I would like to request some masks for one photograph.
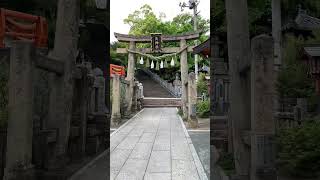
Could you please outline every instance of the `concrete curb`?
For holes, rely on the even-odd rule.
[[[204,170],[203,166],[195,149],[192,142],[187,130],[183,121],[181,117],[178,115],[180,121],[184,131],[185,135],[187,138],[188,143],[190,151],[191,151],[192,156],[195,163],[196,168],[200,179],[203,180],[208,180],[208,178]],[[178,109],[177,107],[177,111],[178,113]]]
[[[68,180],[77,180],[77,177],[81,174],[86,170],[90,168],[93,164],[101,158],[109,153],[110,149],[110,148],[104,151],[99,155],[83,167],[80,169],[69,178]],[[142,112],[143,112],[144,109],[143,109],[140,111],[131,118],[126,122],[122,125],[116,130],[110,134],[110,139],[111,141],[111,137],[116,133],[130,122],[138,115]],[[109,172],[109,169],[108,170]]]

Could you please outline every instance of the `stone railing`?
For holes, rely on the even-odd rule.
[[[154,73],[147,69],[140,69],[146,73],[154,80],[158,83],[164,88],[171,94],[175,97],[178,98],[180,98],[182,94],[182,86],[180,85],[176,85],[176,86],[171,83],[169,83],[163,79],[158,75]]]

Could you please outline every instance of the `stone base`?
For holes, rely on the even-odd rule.
[[[32,180],[36,179],[35,177],[35,173],[33,168],[32,167],[27,169],[22,169],[16,170],[12,172],[8,173],[7,174],[3,179],[6,180]]]
[[[121,115],[115,115],[111,117],[111,122],[113,126],[116,126],[120,124],[121,122]]]
[[[193,128],[197,128],[198,126],[198,121],[199,120],[195,119],[191,118],[193,119],[188,119],[188,121],[189,127]]]

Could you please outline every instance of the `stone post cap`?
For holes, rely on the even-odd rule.
[[[189,74],[189,78],[191,79],[195,79],[195,74],[196,73],[192,72],[190,73]]]
[[[93,74],[96,76],[103,76],[103,71],[99,68],[94,68],[93,70]]]

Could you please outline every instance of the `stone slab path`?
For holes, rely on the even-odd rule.
[[[180,117],[178,116],[176,108],[145,108],[127,122],[111,134],[110,141],[110,180],[206,180],[208,179],[187,131]],[[84,170],[81,170],[69,180],[88,180],[94,179],[99,180],[108,179],[108,152],[105,152]]]
[[[111,179],[122,180],[132,179],[157,180],[194,180],[207,179],[202,165],[185,128],[182,124],[182,120],[178,116],[176,108],[149,108],[145,109],[134,117],[125,125],[117,131],[114,132],[111,137],[110,152],[110,167]]]

